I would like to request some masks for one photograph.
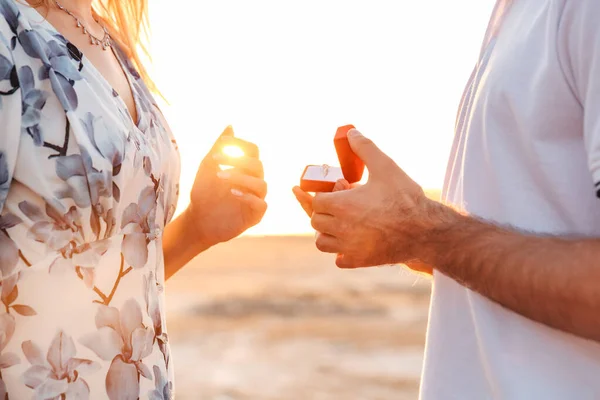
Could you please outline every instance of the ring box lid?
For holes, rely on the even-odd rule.
[[[355,154],[350,145],[347,135],[350,130],[356,128],[352,125],[345,125],[337,129],[334,139],[334,143],[342,171],[345,179],[350,183],[355,183],[361,181],[364,171],[364,162]]]

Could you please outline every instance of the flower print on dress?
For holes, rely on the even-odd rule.
[[[153,349],[154,332],[152,328],[144,326],[141,308],[136,299],[129,299],[123,305],[121,309],[100,305],[95,319],[97,331],[85,336],[80,340],[82,344],[92,350],[100,359],[111,362],[105,381],[108,397],[112,400],[135,400],[139,398],[140,387],[139,383],[140,375],[147,379],[152,379],[152,371],[143,363],[143,359],[151,354]]]
[[[28,232],[28,236],[38,242],[46,244],[52,251],[59,251],[68,247],[71,242],[80,242],[84,240],[83,233],[81,226],[81,216],[77,208],[73,206],[63,215],[62,215],[46,202],[44,210],[29,201],[22,201],[19,205],[20,210],[33,224]]]
[[[86,244],[81,223],[81,216],[77,208],[73,206],[62,216],[55,208],[46,203],[45,212],[35,205],[24,200],[19,205],[19,209],[34,223],[28,231],[28,237],[40,243],[45,244],[50,250],[60,253],[51,264],[49,271],[53,273],[63,273],[67,270],[75,270],[88,287],[93,287],[94,281],[94,269],[102,257],[108,250],[110,245],[108,241],[94,241]]]
[[[96,151],[100,154],[102,158],[106,160],[112,171],[112,178],[119,175],[124,157],[126,138],[121,134],[110,129],[105,120],[102,116],[96,116],[88,112],[85,117],[81,121]],[[120,202],[120,189],[114,181],[112,181],[112,195],[116,202]]]
[[[7,395],[7,389],[2,377],[2,370],[9,368],[20,363],[20,359],[15,353],[9,352],[3,352],[12,338],[15,330],[15,318],[9,314],[1,314],[0,317],[0,399],[5,399]]]
[[[60,179],[67,183],[67,187],[59,190],[56,194],[59,199],[71,198],[79,208],[87,208],[91,206],[98,207],[99,203],[101,197],[112,197],[112,188],[110,176],[107,172],[96,169],[93,164],[92,158],[86,149],[81,146],[81,154],[76,154],[57,158],[56,163],[56,172]]]
[[[113,194],[112,171],[104,170],[98,170],[93,164],[92,158],[84,147],[80,146],[81,153],[57,158],[56,165],[57,176],[67,184],[54,194],[60,199],[68,198],[73,200],[79,208],[93,207],[90,214],[90,226],[97,240],[108,237],[114,232],[116,220],[113,209],[107,209],[101,202],[101,198],[111,198]],[[105,228],[104,235],[101,235],[102,227],[101,221],[104,221]]]
[[[20,13],[15,3],[10,1],[0,1],[0,13],[4,18],[9,26],[13,34],[17,35],[17,29],[19,25],[19,21],[18,21]],[[10,48],[14,48],[14,46]]]
[[[21,275],[19,272],[15,273],[16,267],[21,259],[28,267],[30,264],[21,253],[16,244],[9,236],[8,230],[20,224],[22,220],[13,214],[9,213],[0,217],[0,300],[4,306],[6,313],[13,311],[23,316],[32,316],[37,314],[30,306],[19,304],[14,304],[18,297],[18,288],[17,283]]]
[[[0,269],[0,317],[16,321],[14,334],[2,351],[18,355],[20,364],[1,370],[10,399],[50,398],[56,400],[75,398],[138,399],[173,399],[173,357],[170,353],[164,311],[164,260],[159,241],[167,212],[172,215],[176,183],[179,177],[179,160],[167,126],[135,70],[124,68],[136,101],[138,124],[134,125],[122,99],[115,98],[111,89],[76,48],[65,41],[37,11],[20,0],[0,0],[0,13],[9,14],[0,24],[0,109],[7,116],[4,135],[0,134],[0,150],[5,156],[0,168],[1,222],[8,235],[0,230],[0,257],[4,262]],[[66,359],[88,359],[87,363],[62,365],[48,358],[49,347],[73,350]],[[62,329],[62,345],[52,344],[58,329]],[[86,374],[87,367],[97,364],[101,367],[94,374]],[[2,342],[2,325],[0,321],[0,346]],[[1,273],[6,265],[9,274]],[[143,280],[148,279],[147,291]]]
[[[163,212],[164,217],[163,222],[163,226],[166,226],[173,217],[175,213],[176,209],[177,200],[179,196],[179,184],[177,183],[174,185],[170,183],[168,174],[163,173],[155,184],[158,184],[157,190],[158,194],[158,206]]]
[[[89,243],[85,243],[81,245],[63,249],[60,256],[56,258],[50,266],[49,272],[55,274],[63,274],[68,272],[75,271],[78,276],[86,285],[89,289],[94,288],[96,271],[95,269],[103,255],[110,249],[110,242],[105,240],[103,241],[96,241]]]
[[[53,90],[66,112],[78,109],[78,98],[74,86],[75,82],[81,80],[82,76],[79,70],[73,63],[67,47],[67,41],[61,37],[53,37],[57,40],[49,40],[44,38],[41,33],[36,30],[24,30],[18,33],[18,40],[21,45],[28,56],[42,60],[42,65],[38,73],[38,78],[41,80],[49,79]]]
[[[5,202],[7,197],[11,182],[8,163],[6,154],[0,150],[0,205],[3,205]]]
[[[76,358],[76,348],[73,339],[63,331],[59,331],[53,339],[45,357],[40,347],[29,340],[22,343],[22,350],[31,367],[24,372],[23,377],[26,386],[35,390],[33,398],[37,400],[54,399],[89,399],[90,390],[84,376],[92,374],[100,369],[100,364],[87,359]]]
[[[20,218],[12,214],[6,214],[0,217],[0,279],[11,275],[19,263],[20,253],[18,246],[16,244],[11,238],[8,232],[8,229],[12,228],[22,222]],[[0,169],[0,180],[2,172]],[[0,204],[2,204],[2,200],[0,197]],[[0,156],[0,164],[1,162],[1,154]]]
[[[19,292],[17,284],[21,276],[21,273],[17,273],[1,280],[0,284],[1,288],[0,293],[0,299],[4,307],[7,314],[9,314],[13,311],[22,316],[33,316],[37,315],[36,311],[30,306],[22,304],[15,304],[18,298]]]
[[[176,199],[173,198],[173,189],[168,187],[169,181],[169,177],[167,173],[160,174],[158,178],[156,177],[152,167],[150,157],[144,155],[143,160],[143,168],[146,174],[150,179],[152,181],[157,198],[157,208],[163,212],[164,217],[163,226],[167,225],[175,211],[176,207],[175,208]]]
[[[154,373],[155,385],[155,389],[149,392],[149,400],[174,400],[173,383],[166,378],[159,367],[155,365],[153,368]]]
[[[70,58],[74,60],[78,63],[78,68],[77,66],[78,71],[82,71],[84,66],[83,61],[83,54],[75,45],[68,41],[61,34],[57,33],[54,36],[62,42],[66,44],[66,47],[69,54]]]
[[[30,136],[33,140],[36,146],[42,146],[44,143],[42,127],[40,126],[42,111],[49,96],[48,93],[35,87],[35,80],[33,70],[28,66],[24,66],[19,69],[18,74],[19,81],[22,93],[22,111],[21,128],[22,132]]]
[[[0,55],[0,111],[2,108],[2,96],[8,96],[13,95],[19,89],[20,85],[16,68],[12,60],[1,54]],[[4,37],[0,32],[0,40],[5,41]]]
[[[159,302],[159,291],[162,291],[162,287],[158,283],[153,272],[150,272],[150,274],[144,278],[144,293],[147,313],[150,317],[153,323],[154,333],[154,339],[163,356],[167,370],[170,366],[170,353],[168,343],[168,337],[167,332],[164,332],[162,314]]]
[[[148,258],[148,244],[158,236],[160,231],[156,224],[156,213],[157,199],[156,192],[154,187],[146,187],[141,192],[139,196],[138,203],[132,203],[123,212],[121,227],[125,235],[122,244],[122,252],[127,262],[133,267],[137,269],[142,268],[146,265]]]
[[[154,273],[151,272],[149,275],[144,278],[144,295],[146,306],[146,312],[152,319],[155,336],[166,342],[166,337],[162,337],[167,333],[163,333],[161,313],[159,302],[159,288]]]

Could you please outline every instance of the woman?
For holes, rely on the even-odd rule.
[[[257,152],[231,160],[218,152],[226,144],[237,144],[251,151],[255,146],[235,138],[229,127],[200,165],[191,196],[191,205],[171,223],[178,196],[179,163],[175,142],[148,89],[153,87],[136,53],[146,18],[146,0],[37,0],[28,4],[13,0],[0,0],[0,242],[1,300],[4,306],[0,318],[0,398],[16,399],[173,399],[173,370],[164,313],[164,281],[199,253],[218,243],[232,239],[260,221],[266,210],[266,186]],[[224,173],[218,166],[225,164],[235,167]]]

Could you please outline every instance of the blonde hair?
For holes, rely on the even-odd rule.
[[[149,31],[148,4],[148,0],[93,0],[92,6],[95,14],[107,27],[111,33],[111,37],[116,40],[135,67],[144,81],[151,91],[158,92],[157,88],[144,65],[142,58],[144,55],[150,62],[151,58],[146,45]]]
[[[146,58],[150,61],[151,59],[146,45],[149,31],[148,4],[148,0],[92,0],[92,9],[94,16],[100,20],[109,30],[112,39],[117,42],[120,47],[136,69],[148,87],[152,92],[159,93],[154,81],[150,77],[148,72],[143,63],[142,56]],[[42,5],[49,7],[53,0],[28,0],[29,4],[34,7]]]

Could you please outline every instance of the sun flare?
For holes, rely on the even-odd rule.
[[[225,145],[222,151],[226,156],[234,158],[238,158],[244,156],[244,152],[240,147],[233,145],[227,145],[226,147]]]

